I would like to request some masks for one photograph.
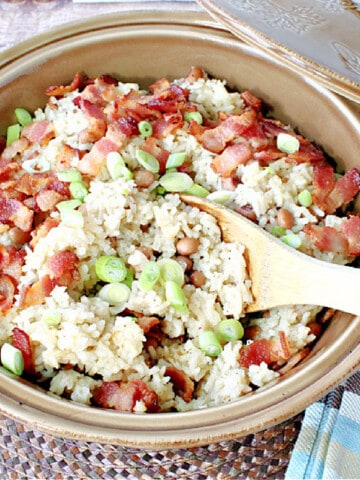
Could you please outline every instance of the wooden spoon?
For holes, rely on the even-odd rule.
[[[217,219],[218,224],[222,231],[224,241],[228,242],[239,241],[245,246],[245,257],[252,286],[254,301],[245,308],[246,312],[255,312],[283,305],[315,305],[333,308],[360,316],[360,269],[347,266],[341,266],[315,259],[288,246],[239,214],[225,207],[202,198],[181,193],[180,198],[186,203],[208,213]]]

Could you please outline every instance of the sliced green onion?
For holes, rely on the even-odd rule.
[[[149,122],[145,121],[140,121],[138,124],[138,128],[141,135],[145,137],[149,137],[152,135],[153,131],[152,125]]]
[[[81,181],[75,181],[71,182],[69,187],[72,198],[81,200],[82,202],[88,194],[89,193],[87,188],[85,184]]]
[[[32,123],[33,121],[31,114],[25,109],[20,107],[19,107],[15,109],[15,115],[17,120],[22,127],[26,126]]]
[[[21,129],[20,124],[15,124],[8,126],[7,131],[7,133],[6,146],[10,146],[14,141],[19,139],[20,135],[20,131]]]
[[[298,151],[300,147],[300,143],[298,139],[294,136],[286,133],[279,133],[277,137],[277,148],[281,151],[285,153],[290,154],[294,153]]]
[[[48,312],[45,312],[42,316],[42,320],[46,325],[51,326],[55,326],[60,324],[62,319],[62,317],[61,312],[57,311],[52,311]]]
[[[301,246],[302,242],[300,237],[298,235],[294,234],[288,234],[281,237],[280,236],[280,240],[284,242],[287,245],[296,249],[297,249]]]
[[[123,283],[110,283],[105,285],[104,285],[98,293],[99,297],[105,301],[112,305],[122,304],[128,300],[130,296],[130,292],[131,292],[129,287]]]
[[[0,366],[0,372],[4,374],[9,377],[14,378],[18,378],[18,376],[14,374],[9,370],[6,368],[2,366]]]
[[[83,203],[78,199],[74,199],[72,200],[68,200],[57,203],[56,207],[60,212],[66,210],[71,210],[76,208],[80,206]]]
[[[107,168],[111,177],[115,180],[122,177],[128,180],[133,179],[133,174],[127,167],[121,155],[117,152],[109,152],[106,158]]]
[[[138,151],[137,149],[135,156],[139,163],[147,170],[153,173],[158,173],[160,168],[159,162],[158,161],[154,156],[149,153],[139,149]]]
[[[27,172],[32,174],[39,173],[43,173],[49,171],[51,167],[50,162],[42,158],[34,158],[36,159],[26,160],[22,163],[22,168]]]
[[[157,186],[156,191],[157,194],[159,195],[163,195],[167,193],[167,192],[163,187],[159,186]]]
[[[199,339],[199,345],[204,354],[210,356],[219,356],[222,351],[222,347],[220,342],[215,332],[211,331],[202,331],[199,336],[198,341]]]
[[[164,283],[171,281],[177,283],[181,287],[184,282],[184,271],[182,267],[178,261],[171,259],[160,259],[157,263],[159,269],[160,275],[160,280]]]
[[[179,153],[174,153],[170,154],[167,160],[166,165],[166,169],[175,168],[176,168],[182,165],[184,162],[186,158],[186,152],[183,152]]]
[[[209,191],[207,189],[200,185],[196,183],[193,183],[191,187],[183,192],[185,192],[185,193],[196,196],[205,198],[209,195]]]
[[[268,167],[265,167],[266,172],[270,174],[274,174],[275,172],[274,168],[270,166],[266,166]]]
[[[165,286],[165,295],[166,299],[174,309],[183,314],[188,314],[188,309],[186,303],[186,299],[185,294],[183,290],[179,284],[173,281],[166,281]]]
[[[60,181],[67,182],[79,182],[83,179],[82,178],[81,172],[74,168],[70,168],[72,169],[65,169],[61,171],[57,172],[57,176]]]
[[[207,199],[215,202],[224,205],[230,201],[232,197],[231,193],[225,190],[226,191],[215,191],[211,193],[207,196]]]
[[[335,172],[334,175],[335,180],[339,180],[338,179],[343,177],[343,175],[339,173]]]
[[[193,112],[186,112],[184,116],[185,121],[189,123],[192,121],[194,121],[201,125],[203,122],[203,118],[200,112],[196,111],[191,111]]]
[[[274,227],[271,231],[271,234],[277,237],[281,237],[285,235],[286,235],[286,229],[282,227],[276,226],[278,227]]]
[[[165,174],[159,179],[159,183],[166,191],[171,192],[183,192],[187,190],[192,187],[193,183],[194,183],[192,179],[188,174],[180,172],[170,172]]]
[[[127,274],[127,269],[124,263],[120,258],[115,256],[108,255],[106,256],[102,256],[98,258],[95,264],[95,271],[99,279],[109,283],[121,282],[126,278]]]
[[[24,368],[24,361],[23,356],[21,351],[9,343],[4,343],[1,349],[1,362],[3,366],[11,372],[19,376],[23,374]]]
[[[145,292],[151,291],[159,279],[160,277],[160,269],[157,263],[153,261],[150,261],[145,264],[143,269],[139,277],[139,284],[142,290],[147,291]]]
[[[234,341],[238,340],[242,338],[244,334],[244,329],[242,325],[238,320],[234,319],[228,319],[221,321],[218,325],[218,330],[219,334],[224,340],[229,341]]]
[[[299,193],[297,199],[301,206],[307,207],[311,206],[312,202],[312,196],[310,191],[306,189],[305,189]]]
[[[84,218],[81,212],[77,210],[69,209],[65,209],[60,212],[60,218],[62,223],[70,227],[75,228],[82,228],[84,225]]]
[[[124,284],[128,286],[130,290],[132,287],[132,285],[134,278],[133,272],[129,269],[127,270],[127,274],[125,278],[122,282]]]

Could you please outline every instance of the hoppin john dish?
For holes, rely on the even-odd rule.
[[[49,86],[47,106],[30,113],[19,106],[3,140],[0,164],[0,294],[0,336],[2,371],[25,377],[55,394],[83,404],[129,412],[150,413],[193,410],[234,401],[241,396],[275,382],[283,374],[306,357],[333,312],[313,306],[287,306],[245,316],[244,309],[253,297],[241,243],[224,243],[214,218],[181,202],[178,193],[185,192],[206,197],[229,206],[295,248],[320,259],[341,264],[353,263],[360,252],[360,217],[350,210],[360,187],[360,173],[356,168],[340,173],[320,148],[278,120],[268,117],[261,100],[248,91],[230,91],[222,80],[211,78],[199,67],[193,67],[186,77],[172,81],[161,78],[144,90],[134,83],[122,83],[108,75],[90,79],[77,73],[70,85]]]

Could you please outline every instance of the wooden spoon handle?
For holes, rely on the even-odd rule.
[[[256,299],[254,303],[250,305],[247,311],[256,311],[282,305],[300,304],[317,305],[333,308],[360,316],[360,270],[349,266],[341,266],[318,260],[282,246],[272,245],[271,251],[264,252],[262,267],[263,276],[253,288],[253,292]],[[271,278],[266,275],[271,272]],[[255,264],[254,268],[259,268]]]

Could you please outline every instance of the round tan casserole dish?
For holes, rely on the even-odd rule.
[[[199,65],[215,77],[227,79],[229,86],[248,89],[272,106],[274,115],[298,128],[301,133],[320,144],[342,167],[348,169],[358,164],[360,147],[360,115],[338,97],[244,44],[212,22],[206,15],[188,13],[137,12],[127,14],[107,15],[79,23],[75,23],[29,40],[5,52],[1,57],[0,78],[1,131],[11,122],[13,109],[20,105],[32,110],[46,103],[45,88],[53,84],[67,84],[78,70],[93,76],[105,73],[117,75],[123,80],[135,81],[145,85],[162,76],[172,78],[184,76],[192,65]],[[1,374],[0,393],[0,412],[10,417],[57,436],[146,448],[172,448],[207,444],[248,434],[268,427],[297,414],[340,382],[358,368],[360,361],[359,335],[360,319],[338,312],[308,358],[274,385],[255,394],[246,396],[231,404],[192,412],[137,415],[97,409],[68,402],[45,393],[39,388]]]

